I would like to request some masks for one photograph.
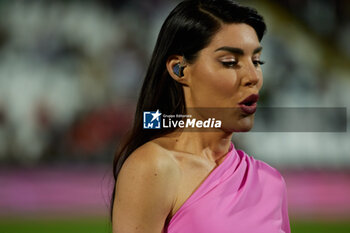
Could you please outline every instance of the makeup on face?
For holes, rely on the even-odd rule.
[[[223,46],[215,50],[214,52],[223,51],[230,53],[230,55],[225,55],[222,57],[221,57],[218,59],[221,64],[226,67],[233,67],[237,65],[239,61],[239,57],[243,56],[246,54],[243,49],[234,47],[227,46]],[[260,60],[260,56],[262,49],[262,47],[260,46],[255,49],[254,50],[252,54],[253,54],[252,61],[254,65],[254,66],[259,67],[257,66],[262,65],[266,62]]]
[[[217,111],[209,114],[206,112],[200,114],[211,117],[215,116],[215,119],[221,119],[223,123],[223,127],[228,130],[241,131],[247,131],[253,126],[254,118],[254,114],[257,108],[258,94],[262,84],[262,74],[260,65],[264,63],[261,58],[262,47],[253,28],[244,24],[231,24],[223,27],[213,38],[210,44],[201,51],[196,62],[189,66],[188,72],[191,82],[188,89],[185,89],[185,93],[189,100],[190,106],[195,107],[225,109],[223,112]]]

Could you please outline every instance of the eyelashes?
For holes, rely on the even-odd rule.
[[[223,66],[228,67],[233,67],[237,65],[239,63],[236,61],[223,61],[221,62]]]
[[[252,62],[254,63],[255,67],[256,66],[265,64],[265,61],[256,60]]]
[[[221,61],[222,65],[226,67],[235,67],[238,63],[238,61]],[[265,61],[258,60],[254,60],[253,62],[254,66],[258,67],[259,66],[265,64]]]

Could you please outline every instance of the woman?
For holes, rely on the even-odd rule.
[[[230,0],[186,0],[177,5],[164,22],[159,35],[138,101],[133,128],[129,138],[116,156],[114,166],[115,185],[112,200],[112,213],[113,233],[153,233],[158,232],[179,233],[233,233],[259,233],[290,232],[287,208],[285,183],[279,172],[265,163],[235,149],[231,139],[233,132],[246,131],[252,129],[258,93],[262,85],[262,76],[260,56],[262,48],[260,43],[266,28],[262,17],[253,9],[240,6]],[[173,115],[190,113],[196,119],[206,119],[215,117],[223,122],[221,127],[206,131],[197,130],[189,132],[180,127],[153,129],[143,129],[143,112],[157,110],[163,114]],[[214,107],[222,111],[207,111]]]

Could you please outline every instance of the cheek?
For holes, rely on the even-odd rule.
[[[211,69],[207,67],[206,68],[198,69],[195,74],[193,81],[192,89],[193,93],[193,97],[199,100],[205,101],[208,103],[214,103],[220,101],[230,100],[233,96],[237,89],[239,85],[237,75],[235,71],[233,70],[223,68],[221,69]]]
[[[222,69],[219,71],[215,72],[214,77],[215,75],[215,79],[213,79],[213,85],[215,85],[216,86],[219,93],[223,95],[226,95],[224,94],[231,96],[235,93],[235,88],[236,90],[239,85],[238,78],[236,73],[234,70],[226,69]]]

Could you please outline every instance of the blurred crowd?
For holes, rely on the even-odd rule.
[[[178,1],[42,1],[15,1],[0,1],[0,161],[5,163],[24,164],[34,164],[54,162],[89,161],[111,162],[116,145],[131,125],[139,90],[162,22]],[[261,98],[263,106],[302,107],[349,107],[350,93],[350,7],[349,1],[295,0],[268,0],[254,1],[239,1],[255,7],[266,17],[268,32],[263,40],[264,82]],[[350,167],[350,134],[346,133],[261,133],[248,133],[235,136],[238,144],[257,157],[282,166],[321,166]],[[287,124],[289,119],[283,119],[275,124]]]

